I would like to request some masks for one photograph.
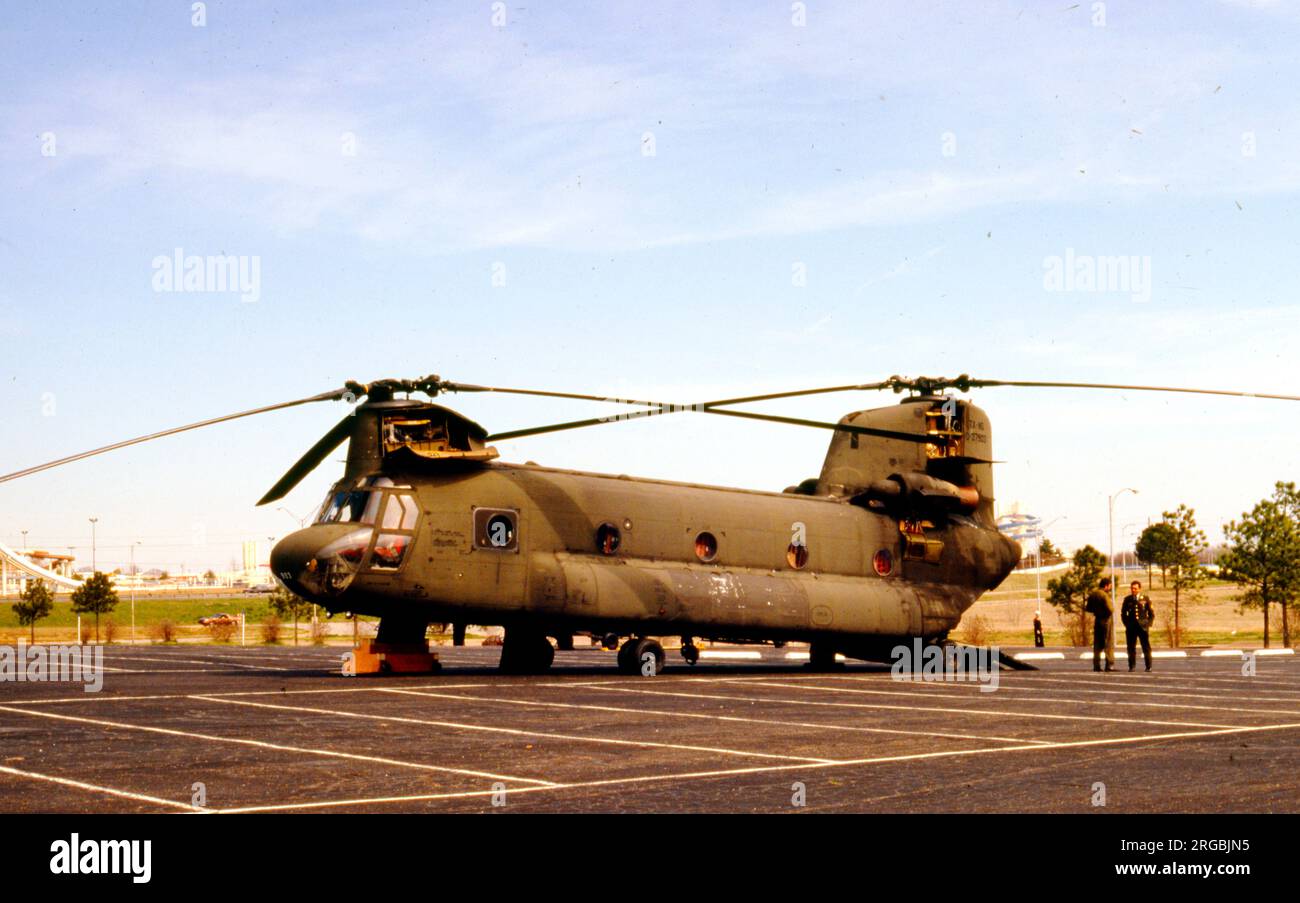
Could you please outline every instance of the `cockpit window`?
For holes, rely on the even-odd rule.
[[[390,496],[389,501],[383,515],[382,528],[387,530],[398,529],[406,531],[413,530],[418,516],[418,508],[413,496],[402,494],[395,494]]]
[[[318,523],[349,523],[356,522],[366,524],[374,524],[382,494],[361,490],[343,490],[332,492],[328,497],[317,520]]]

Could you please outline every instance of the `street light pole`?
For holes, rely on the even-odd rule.
[[[1116,594],[1114,558],[1113,518],[1115,501],[1125,492],[1131,492],[1136,495],[1139,490],[1129,487],[1121,490],[1108,497],[1109,566],[1111,598],[1110,643],[1112,647],[1115,641],[1116,631],[1115,618]],[[1112,663],[1108,657],[1107,661],[1108,666]]]
[[[92,528],[92,574],[97,573],[96,528],[98,517],[89,518]]]

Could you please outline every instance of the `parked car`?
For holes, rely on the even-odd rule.
[[[198,622],[201,626],[230,625],[237,625],[239,622],[239,617],[227,613],[219,613],[198,618]]]
[[[267,583],[250,586],[244,590],[244,593],[249,594],[269,594],[275,592],[275,586]]]

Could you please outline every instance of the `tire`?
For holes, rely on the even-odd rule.
[[[645,638],[636,641],[631,656],[632,673],[641,676],[646,676],[644,669],[647,654],[653,657],[653,666],[651,676],[656,676],[663,671],[666,657],[664,650],[658,642]]]

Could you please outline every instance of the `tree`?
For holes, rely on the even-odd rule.
[[[215,584],[217,579],[214,571],[210,569],[204,573],[204,580],[206,584],[210,586]]]
[[[1150,570],[1153,565],[1161,568],[1162,578],[1162,587],[1166,585],[1166,564],[1171,561],[1172,551],[1176,541],[1175,529],[1170,525],[1163,522],[1150,525],[1140,534],[1135,547],[1135,552],[1139,562],[1148,567],[1148,583],[1152,582]]]
[[[1043,560],[1062,557],[1059,549],[1052,543],[1050,539],[1043,537],[1040,541],[1039,554],[1039,558]]]
[[[118,602],[118,597],[109,576],[97,571],[72,593],[72,611],[79,614],[92,612],[95,616],[95,641],[99,642],[99,614],[112,612]]]
[[[1166,568],[1170,576],[1174,591],[1174,609],[1173,646],[1181,645],[1180,602],[1183,593],[1194,594],[1207,578],[1207,573],[1199,562],[1200,553],[1207,547],[1206,535],[1196,525],[1193,509],[1181,504],[1175,512],[1163,512],[1161,520],[1173,529],[1173,541],[1168,551]]]
[[[1075,552],[1071,566],[1063,575],[1048,581],[1048,601],[1061,612],[1066,621],[1072,624],[1074,645],[1087,645],[1087,624],[1085,606],[1088,593],[1097,586],[1106,568],[1106,556],[1089,544]]]
[[[1260,607],[1264,614],[1264,646],[1269,647],[1269,611],[1272,604],[1281,604],[1283,619],[1283,644],[1290,647],[1291,639],[1287,610],[1300,592],[1300,526],[1291,513],[1296,493],[1294,484],[1277,482],[1273,497],[1260,501],[1238,521],[1231,521],[1223,529],[1230,545],[1219,559],[1222,576],[1245,589],[1239,598],[1244,607]]]
[[[13,608],[20,626],[30,625],[31,631],[31,642],[35,644],[34,627],[36,621],[49,615],[53,608],[53,598],[43,580],[31,580],[20,593],[19,601],[13,604]]]
[[[280,619],[285,620],[292,619],[294,626],[294,645],[298,645],[298,620],[312,607],[312,603],[305,600],[281,586],[277,586],[268,599],[268,604]]]

